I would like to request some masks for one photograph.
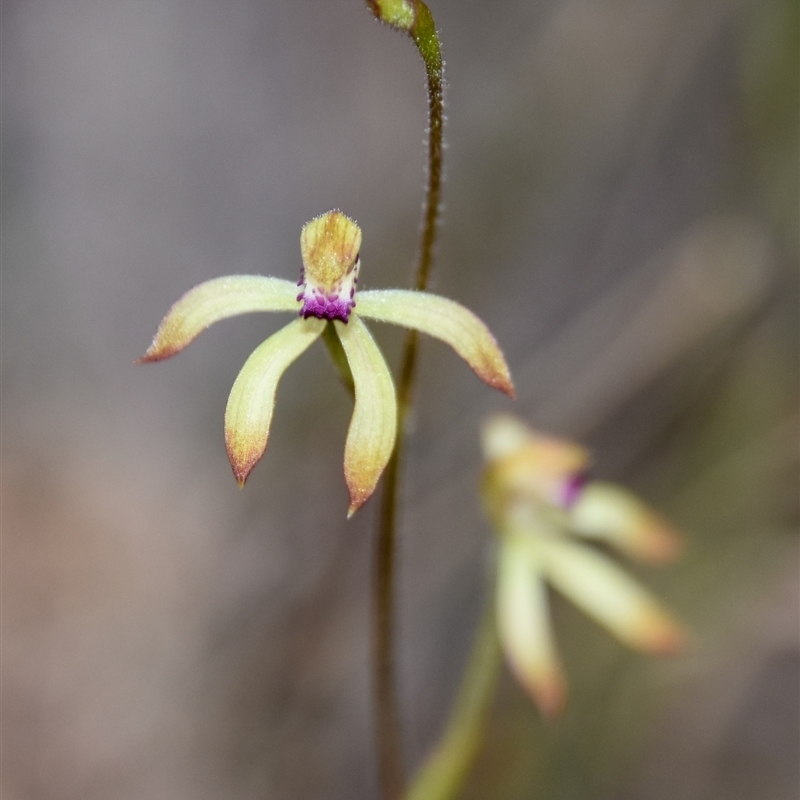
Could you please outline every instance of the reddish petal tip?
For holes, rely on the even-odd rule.
[[[657,655],[680,655],[687,649],[688,643],[688,635],[685,629],[677,623],[674,622],[663,627],[654,638],[651,645],[651,652]]]
[[[659,609],[654,609],[642,617],[628,644],[649,655],[658,656],[667,656],[678,655],[684,652],[687,648],[689,636],[685,628],[669,614]]]
[[[509,372],[504,362],[501,364],[492,364],[488,367],[478,368],[473,367],[477,375],[489,386],[500,391],[508,396],[512,400],[516,400],[516,391]]]
[[[684,549],[684,542],[682,537],[673,529],[665,523],[655,525],[651,528],[649,540],[641,555],[643,560],[656,564],[660,564],[673,562],[680,557]]]
[[[547,687],[541,687],[536,693],[534,698],[537,706],[544,717],[549,720],[554,720],[558,718],[562,715],[566,705],[567,697],[567,691],[565,683],[560,680]]]
[[[247,480],[257,460],[248,463],[240,462],[233,456],[229,449],[228,455],[232,470],[236,481],[240,489],[244,487]]]
[[[156,353],[152,353],[150,348],[141,357],[137,358],[133,363],[137,365],[142,364],[153,363],[157,361],[162,360],[169,356],[160,355]]]
[[[355,493],[351,491],[350,494],[350,503],[348,508],[347,517],[349,519],[364,505],[371,495],[372,494],[365,494],[362,492]]]
[[[538,708],[543,717],[549,720],[554,720],[561,716],[566,706],[568,691],[566,681],[560,669],[549,670],[545,673],[539,673],[535,675],[518,670],[512,661],[511,665],[512,671],[523,689]]]
[[[135,363],[140,364],[153,363],[167,359],[177,354],[182,351],[185,347],[171,346],[154,342],[148,349]]]

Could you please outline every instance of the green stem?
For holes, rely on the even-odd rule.
[[[424,210],[424,219],[419,258],[416,273],[415,288],[423,292],[427,287],[433,259],[433,252],[436,236],[440,205],[443,155],[443,63],[440,44],[431,12],[425,4],[416,0],[416,18],[410,34],[425,61],[428,95],[428,179]]]
[[[326,325],[323,331],[322,338],[329,356],[334,367],[337,371],[344,387],[350,395],[351,399],[355,399],[355,386],[350,365],[338,335],[336,333],[333,324],[329,321]]]
[[[393,640],[394,620],[395,548],[399,486],[407,421],[412,403],[418,351],[417,334],[412,331],[407,334],[403,348],[398,384],[398,436],[394,451],[386,469],[378,523],[373,589],[373,662],[380,783],[384,800],[399,800],[403,793],[404,771],[397,697]],[[426,289],[431,271],[440,205],[443,143],[443,64],[439,39],[431,12],[422,0],[367,0],[369,7],[378,18],[410,36],[419,50],[426,67],[429,111],[427,182],[420,247],[413,285],[419,292]]]
[[[498,676],[501,656],[495,623],[494,603],[489,596],[449,722],[438,744],[418,773],[405,796],[405,800],[453,800],[461,791],[480,747]]]

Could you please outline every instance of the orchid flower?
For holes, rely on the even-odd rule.
[[[332,325],[348,362],[354,384],[355,404],[345,446],[344,471],[350,498],[349,517],[370,498],[393,449],[397,432],[397,402],[391,374],[363,319],[398,324],[430,335],[450,344],[484,382],[512,396],[514,390],[507,365],[491,333],[474,314],[456,302],[427,292],[399,290],[356,291],[360,267],[361,230],[356,223],[336,209],[313,219],[302,228],[300,243],[303,267],[298,284],[280,278],[250,275],[235,275],[210,280],[195,287],[176,302],[165,317],[141,362],[157,362],[179,353],[212,323],[232,316],[259,311],[290,311],[300,316],[266,340],[248,358],[233,385],[225,412],[225,438],[228,455],[236,479],[241,487],[266,449],[278,383],[287,367]]]
[[[496,416],[488,422],[483,431],[483,446],[488,465],[484,480],[484,499],[488,515],[500,537],[496,613],[500,640],[513,673],[545,715],[557,715],[566,700],[566,682],[553,637],[548,610],[547,585],[552,586],[628,646],[648,654],[665,654],[680,651],[685,637],[681,628],[652,597],[611,560],[586,543],[601,542],[642,561],[661,562],[677,556],[681,541],[668,524],[627,491],[614,485],[585,480],[589,454],[580,446],[534,432],[512,416]]]

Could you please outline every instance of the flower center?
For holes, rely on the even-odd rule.
[[[304,301],[299,314],[305,318],[310,316],[331,320],[338,319],[346,323],[355,304],[354,299],[360,263],[359,252],[362,237],[360,228],[355,222],[337,210],[333,210],[313,219],[304,226],[301,233],[301,249],[303,268],[298,285],[302,287],[297,299]]]

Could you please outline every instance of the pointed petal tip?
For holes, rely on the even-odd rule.
[[[235,439],[226,430],[226,449],[228,457],[234,477],[240,489],[244,488],[249,476],[256,464],[260,459],[263,454],[264,450],[262,450],[254,457],[252,451],[246,451],[241,442],[237,443]],[[245,452],[238,452],[241,450]]]
[[[507,395],[512,400],[516,400],[516,392],[510,372],[501,352],[492,338],[491,342],[493,346],[494,352],[482,353],[479,358],[469,358],[464,353],[460,353],[465,359],[478,377],[489,386]]]
[[[538,685],[530,689],[533,699],[543,716],[549,720],[558,719],[563,713],[566,706],[568,692],[565,680],[560,673],[554,673]]]
[[[524,666],[515,659],[509,657],[509,663],[512,673],[519,683],[521,687],[546,719],[554,720],[561,716],[566,706],[568,691],[566,679],[559,663],[554,663],[545,668],[540,664],[537,668],[531,669],[530,665]]]
[[[263,452],[255,459],[251,458],[246,460],[240,460],[230,446],[227,446],[227,453],[234,477],[240,489],[244,488],[251,472],[255,465],[260,459]]]
[[[647,636],[643,641],[643,649],[647,652],[654,655],[670,656],[679,655],[686,651],[688,644],[688,634],[684,627],[669,616],[665,616],[651,626]]]
[[[688,634],[685,628],[666,611],[658,605],[654,605],[638,614],[632,622],[624,638],[628,645],[648,655],[659,656],[668,656],[679,655],[686,650],[688,643]]]
[[[153,363],[167,359],[175,355],[184,348],[159,346],[155,341],[143,355],[134,361],[135,365]]]
[[[346,474],[346,479],[350,500],[347,515],[348,520],[369,500],[373,493],[374,489],[366,490],[352,483],[350,477]]]
[[[249,476],[254,464],[248,466],[235,463],[234,459],[230,451],[228,454],[234,476],[237,483],[240,489],[243,489]]]
[[[511,375],[500,375],[499,377],[489,380],[485,379],[490,386],[504,393],[512,400],[516,400],[517,398],[515,387],[510,376]]]
[[[348,508],[346,519],[348,520],[352,518],[354,514],[358,511],[361,506],[358,504],[351,502]]]
[[[656,564],[664,564],[674,562],[682,555],[684,548],[684,541],[680,534],[667,523],[660,521],[654,524],[649,528],[646,540],[647,544],[646,548],[643,546],[640,552],[640,559]]]

